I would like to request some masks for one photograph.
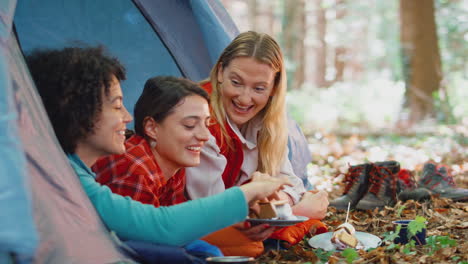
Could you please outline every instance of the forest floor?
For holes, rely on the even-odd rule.
[[[359,231],[379,236],[383,241],[380,247],[366,251],[362,250],[326,251],[311,248],[306,237],[301,243],[286,250],[272,250],[257,258],[255,263],[381,263],[459,263],[468,264],[468,202],[454,202],[450,200],[434,196],[430,201],[422,202],[408,201],[404,203],[400,201],[393,207],[386,207],[381,210],[365,211],[351,210],[349,222]],[[366,136],[341,134],[327,135],[316,133],[307,137],[314,157],[308,169],[311,181],[317,189],[323,189],[329,191],[329,199],[332,200],[342,194],[344,186],[341,181],[349,166],[363,163],[390,160],[397,160],[403,168],[412,172],[417,181],[420,177],[424,163],[431,161],[448,166],[457,186],[461,188],[468,188],[468,132],[466,127],[444,127],[422,132],[379,135],[375,134]],[[423,216],[427,222],[427,244],[422,246],[410,244],[403,246],[394,244],[392,240],[393,220],[413,219]],[[329,207],[329,211],[324,221],[331,231],[345,221],[346,211]]]

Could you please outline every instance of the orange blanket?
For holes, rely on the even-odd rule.
[[[233,227],[227,227],[211,234],[201,239],[207,242],[220,248],[220,249],[225,256],[245,256],[256,257],[262,254],[264,250],[263,242],[252,241],[241,232],[237,229]]]
[[[290,245],[294,245],[300,242],[307,234],[314,235],[324,233],[328,231],[326,225],[319,220],[313,219],[308,219],[310,220],[295,225],[283,228],[274,232],[270,237],[271,238],[285,241],[289,243]]]
[[[227,227],[227,228],[220,230],[202,238],[205,241],[220,248],[224,255],[229,256],[247,256],[256,257],[262,254],[264,250],[263,242],[252,241],[241,232],[233,227]],[[273,233],[270,238],[277,239],[288,242],[290,245],[294,245],[301,241],[307,234],[315,235],[327,232],[328,228],[320,220],[311,219],[310,220],[291,226],[280,229]]]

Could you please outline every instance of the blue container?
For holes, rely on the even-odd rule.
[[[401,225],[401,228],[398,237],[394,239],[394,243],[397,244],[406,244],[409,242],[408,237],[408,228],[407,230],[408,225],[412,220],[399,220],[397,221],[393,221],[394,226],[394,230],[396,230],[396,225]],[[426,230],[425,228],[419,232],[414,236],[410,239],[416,241],[416,245],[425,245],[426,243]]]

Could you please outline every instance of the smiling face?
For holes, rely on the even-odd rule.
[[[210,115],[208,103],[206,99],[198,95],[191,95],[185,97],[175,106],[170,114],[161,122],[155,124],[154,134],[157,144],[153,152],[158,163],[166,177],[170,177],[179,169],[183,167],[190,167],[199,165],[200,161],[200,152],[202,147],[209,137],[210,133],[207,127],[209,121]]]
[[[109,94],[105,96],[104,89],[102,89],[102,107],[101,111],[96,119],[96,123],[92,133],[82,140],[78,141],[76,152],[85,163],[94,163],[94,160],[102,156],[113,154],[121,154],[125,152],[125,148],[124,144],[125,140],[125,136],[126,124],[132,121],[132,117],[131,116],[123,104],[123,97],[120,82],[113,76],[109,90]]]
[[[274,90],[274,84],[275,72],[270,65],[259,62],[253,58],[249,57],[239,57],[234,59],[225,67],[218,70],[218,82],[222,83],[221,94],[221,99],[227,115],[234,124],[240,127],[254,117],[267,105],[268,101]]]

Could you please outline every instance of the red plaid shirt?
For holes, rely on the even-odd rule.
[[[129,196],[133,199],[146,204],[152,204],[157,207],[178,204],[187,200],[184,195],[185,187],[185,169],[181,169],[167,181],[165,179],[160,168],[155,160],[148,143],[142,136],[134,135],[125,142],[126,149],[126,153],[119,155],[112,155],[98,160],[91,169],[97,174],[97,181],[102,184],[107,185],[113,192],[125,196]]]

